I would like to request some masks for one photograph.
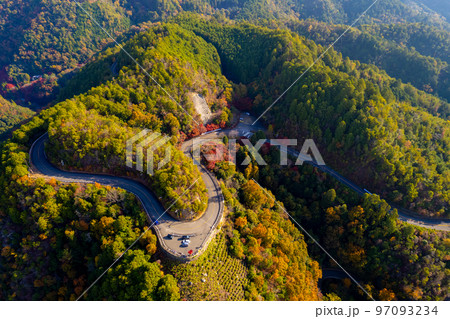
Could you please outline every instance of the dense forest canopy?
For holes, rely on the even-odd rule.
[[[375,67],[345,58],[332,49],[308,73],[299,84],[295,86],[273,108],[266,116],[266,123],[274,125],[274,134],[291,138],[308,136],[320,144],[320,149],[333,167],[339,167],[343,172],[361,185],[368,185],[391,201],[396,202],[429,216],[448,216],[450,204],[449,137],[446,133],[448,125],[448,103],[419,91],[388,76]],[[249,107],[257,114],[262,113],[315,59],[324,50],[312,42],[288,32],[255,27],[247,24],[233,25],[222,25],[216,22],[181,16],[177,21],[199,34],[216,46],[221,57],[225,75],[235,82],[241,82],[247,86],[246,91],[252,102]],[[359,167],[356,171],[351,167]]]
[[[6,132],[22,121],[31,117],[35,113],[27,108],[25,108],[20,106],[11,101],[6,100],[0,96],[0,140],[2,135],[2,134]]]
[[[367,0],[354,4],[347,1],[335,0],[306,1],[302,0],[282,1],[250,1],[246,0],[224,1],[193,0],[183,1],[174,0],[168,1],[108,1],[80,1],[83,10],[74,2],[61,0],[47,0],[19,1],[1,0],[0,5],[0,40],[3,44],[4,52],[0,58],[0,65],[3,74],[2,83],[10,79],[16,84],[28,83],[35,76],[47,74],[58,74],[84,63],[95,52],[112,40],[90,19],[84,10],[101,24],[102,28],[114,36],[122,33],[128,29],[131,23],[143,21],[157,21],[177,14],[183,11],[191,11],[211,14],[216,10],[225,10],[227,16],[236,19],[271,19],[285,17],[313,18],[327,22],[348,24],[369,6],[371,1]],[[415,6],[407,5],[399,0],[390,0],[376,5],[368,14],[364,21],[372,21],[391,22],[396,19],[408,22],[423,22],[433,24],[447,25],[445,20],[433,11],[420,8],[420,4],[413,2]]]
[[[433,0],[421,0],[421,2],[429,8],[437,12],[438,12],[448,20],[446,21],[450,21],[450,3],[446,2],[447,1]]]
[[[449,61],[450,51],[450,32],[421,24],[393,24],[387,25],[381,24],[379,25],[364,25],[350,30],[334,45],[334,49],[354,60],[375,65],[384,70],[391,76],[406,83],[410,83],[419,89],[449,101],[450,97],[449,83],[450,73]],[[293,20],[285,24],[291,29],[323,46],[328,46],[332,43],[346,30],[347,26],[331,26],[327,24],[308,20],[304,21]]]
[[[328,251],[332,252],[339,262],[361,280],[365,288],[378,300],[404,300],[419,299],[424,300],[443,299],[447,295],[449,270],[447,266],[449,247],[449,234],[445,232],[437,232],[414,227],[398,221],[397,212],[377,195],[365,195],[361,198],[330,177],[309,165],[284,167],[279,165],[279,152],[276,147],[270,147],[261,152],[268,166],[258,166],[256,162],[252,162],[253,168],[249,176],[258,179],[261,184],[273,191],[277,198],[283,202],[286,208],[302,226],[310,231]],[[327,259],[319,249],[309,241],[309,253],[321,262],[324,268],[334,266],[334,262]],[[333,288],[335,292],[340,290],[340,296],[344,299],[350,298],[349,289],[343,286],[339,289]],[[247,151],[241,148],[237,154],[241,158],[247,156]],[[242,166],[244,173],[249,174],[249,167]],[[332,292],[324,289],[323,294]]]
[[[144,128],[171,136],[173,145],[183,140],[198,125],[192,120],[195,116],[192,105],[188,97],[189,93],[195,91],[200,92],[212,102],[216,103],[219,113],[224,101],[215,98],[227,83],[220,74],[218,55],[214,48],[192,33],[173,25],[163,25],[133,38],[126,46],[138,59],[143,66],[151,70],[151,76],[159,83],[165,85],[167,94],[163,94],[159,86],[128,61],[128,66],[121,66],[118,76],[111,81],[90,90],[85,94],[63,102],[41,113],[41,117],[45,122],[43,129],[48,129],[50,140],[48,151],[53,161],[58,165],[62,161],[69,167],[79,170],[96,171],[128,175],[125,165],[125,146],[127,140]],[[167,207],[178,197],[177,203],[170,212],[178,211],[176,218],[191,219],[202,213],[206,207],[205,187],[201,179],[183,198],[178,198],[199,176],[197,168],[179,150],[171,149],[172,159],[166,167],[147,180]],[[14,135],[27,142],[30,137],[19,130]],[[180,101],[184,106],[177,105],[175,101]],[[86,83],[88,79],[83,77],[82,81]],[[158,154],[161,159],[164,154]],[[226,115],[228,111],[222,111]]]
[[[174,144],[194,126],[187,118],[183,126],[170,111],[182,113],[174,104],[158,100],[156,85],[138,79],[141,75],[137,68],[123,66],[117,78],[46,110],[14,133],[13,138],[4,144],[2,152],[2,186],[6,191],[1,202],[3,229],[17,229],[21,235],[10,240],[2,255],[8,268],[18,268],[19,276],[15,279],[3,275],[1,283],[4,299],[73,299],[79,296],[96,275],[135,238],[144,227],[142,210],[138,209],[133,197],[126,197],[122,191],[96,185],[85,188],[29,178],[25,152],[34,138],[45,131],[49,132],[48,156],[58,165],[62,159],[66,169],[81,169],[89,171],[112,168],[115,174],[124,174],[122,145],[133,132],[131,128],[157,123],[152,129],[171,135]],[[252,264],[239,269],[248,276],[243,286],[234,286],[232,292],[252,300],[318,300],[320,296],[316,283],[321,275],[317,262],[309,258],[302,235],[269,201],[266,205],[239,204],[238,199],[228,198],[233,204],[235,218],[249,220],[243,225],[234,227],[234,220],[228,220],[226,240],[234,243],[234,248],[220,251],[230,263],[223,271],[226,275],[244,261]],[[154,65],[153,74],[158,80],[167,84],[166,89],[181,99],[190,90],[201,90],[205,96],[216,96],[221,86],[215,88],[216,80],[223,85],[217,52],[201,38],[174,25],[163,25],[140,35],[128,43],[142,59],[141,63]],[[181,297],[175,278],[186,275],[182,266],[164,265],[175,277],[161,273],[161,267],[151,259],[156,250],[156,237],[150,233],[124,257],[124,263],[110,272],[86,295],[87,299],[153,300],[176,300]],[[178,188],[185,189],[198,172],[179,150],[173,149],[173,159],[168,167],[158,171],[149,181],[150,186],[164,201],[167,196],[172,200],[179,196]],[[39,206],[32,201],[22,202],[21,197],[14,199],[20,204],[18,209],[8,209],[8,200],[18,189],[25,198],[30,192],[37,201],[42,187],[49,194],[43,209],[33,210]],[[33,253],[20,244],[25,235],[33,248],[44,250],[53,249],[46,259],[33,257],[18,266],[14,257]],[[65,272],[55,279],[50,273],[40,280],[32,276],[33,263],[46,267],[49,261],[55,268],[63,262],[62,268]],[[197,195],[202,196],[202,183],[177,202],[176,208],[181,212],[186,205],[196,212]],[[242,184],[242,195],[251,194],[255,189],[237,174],[235,188]],[[77,264],[71,262],[86,244],[93,245],[89,255]],[[21,212],[30,210],[40,215],[38,228],[28,226],[33,217]],[[200,72],[205,79],[193,81],[190,88],[186,75]],[[33,289],[16,289],[23,282],[30,282],[37,290],[32,296]],[[162,61],[172,65],[171,74],[157,67]],[[269,287],[263,282],[268,273],[271,277]],[[68,225],[64,231],[59,232],[60,224]],[[212,289],[208,298],[215,299]],[[166,50],[173,50],[173,55],[166,54]],[[209,263],[206,256],[200,263]],[[272,236],[262,241],[266,234]],[[206,199],[202,197],[200,203],[205,203]],[[63,256],[57,253],[63,249]],[[14,281],[13,289],[8,287]]]
[[[85,63],[87,59],[103,45],[111,41],[101,30],[73,1],[49,0],[17,1],[1,0],[0,5],[0,39],[4,51],[0,58],[0,66],[16,84],[27,83],[35,75],[58,74],[62,71],[73,68],[80,64]],[[114,35],[122,32],[131,26],[124,9],[109,1],[82,1],[83,8],[98,21],[109,32]]]
[[[11,138],[0,144],[0,266],[0,300],[75,300],[150,224],[136,197],[120,189],[97,185],[66,184],[36,176],[30,171],[28,154],[32,142],[46,131],[50,137],[45,150],[50,161],[61,169],[126,176],[143,182],[159,199],[172,216],[183,221],[199,217],[208,203],[207,190],[196,165],[179,149],[182,142],[210,130],[238,124],[240,111],[259,115],[296,80],[372,1],[310,0],[157,0],[79,1],[83,5],[141,66],[137,66],[72,0],[0,1],[0,41],[5,44],[0,60],[1,93],[10,99],[0,98],[0,135],[26,120],[31,119],[11,133]],[[168,260],[158,245],[157,236],[149,230],[83,298],[91,300],[363,300],[369,298],[348,279],[317,286],[324,268],[337,266],[295,226],[281,205],[354,275],[377,300],[442,300],[448,297],[450,234],[421,228],[398,221],[398,213],[387,202],[394,203],[429,218],[450,218],[450,118],[448,5],[432,0],[385,0],[378,4],[306,73],[304,77],[261,119],[268,132],[259,132],[251,138],[313,138],[328,165],[375,194],[360,197],[311,165],[280,167],[278,149],[266,144],[260,151],[269,166],[259,166],[253,157],[249,166],[234,165],[225,161],[203,162],[218,179],[225,201],[224,219],[207,249],[197,260],[186,264]],[[125,166],[125,141],[145,128],[168,136],[172,161],[152,175],[142,174]],[[202,96],[215,114],[211,124],[203,126],[191,98],[194,93]],[[37,115],[9,100],[51,104]],[[250,155],[246,148],[237,144],[238,163]],[[158,159],[166,154],[160,149],[155,154]],[[226,148],[229,138],[224,138],[221,147]]]
[[[351,1],[333,0],[306,1],[302,0],[231,0],[191,0],[183,1],[177,0],[163,1],[159,0],[79,1],[81,8],[75,2],[67,0],[47,0],[19,1],[1,0],[0,5],[0,38],[5,52],[0,58],[0,94],[20,105],[30,107],[35,110],[51,102],[72,76],[74,71],[86,64],[92,56],[104,48],[113,45],[113,41],[88,15],[92,16],[102,28],[120,42],[147,28],[152,23],[166,20],[183,12],[194,12],[206,15],[213,15],[222,19],[244,20],[253,22],[270,21],[286,21],[302,19],[315,19],[328,23],[341,24],[351,24],[372,2],[368,0],[355,4]],[[413,49],[413,44],[407,44],[405,49],[394,51],[384,64],[377,63],[377,49],[374,57],[363,59],[365,48],[350,49],[357,54],[349,57],[356,59],[362,58],[362,62],[373,63],[383,68],[387,65],[394,69],[390,75],[411,83],[420,89],[424,89],[448,99],[448,70],[432,59],[418,56]],[[358,24],[365,23],[379,24],[388,23],[419,23],[449,31],[448,23],[443,16],[448,8],[444,5],[434,2],[428,6],[419,1],[389,0],[377,3],[361,20]],[[412,61],[404,68],[396,69],[395,65],[398,59]],[[423,73],[424,80],[419,80],[411,74],[416,71]],[[116,71],[115,65],[110,65],[112,74]],[[410,64],[415,68],[409,69]]]
[[[362,14],[374,1],[370,0],[357,1],[337,0],[317,0],[313,1],[305,0],[193,0],[181,1],[177,0],[163,1],[146,1],[138,0],[130,4],[139,15],[148,10],[147,18],[165,17],[185,11],[192,11],[205,14],[220,13],[230,18],[241,20],[272,19],[281,19],[294,17],[302,19],[310,18],[330,23],[350,24]],[[448,14],[448,5],[434,0],[433,5],[428,6],[419,0],[384,0],[376,4],[361,20],[366,23],[409,22],[423,22],[443,28],[449,28],[449,21],[444,17]]]

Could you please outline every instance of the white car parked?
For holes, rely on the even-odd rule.
[[[182,247],[188,247],[190,242],[190,240],[186,239],[187,240],[183,240],[181,244]]]

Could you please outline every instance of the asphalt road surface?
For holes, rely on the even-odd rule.
[[[325,268],[323,269],[322,270],[322,279],[320,280],[331,279],[340,279],[349,278],[348,276],[345,272],[340,269],[334,268]]]
[[[104,175],[81,173],[68,172],[60,170],[51,164],[47,159],[45,152],[45,143],[48,138],[47,133],[35,141],[30,150],[30,159],[34,172],[66,183],[98,183],[104,185],[121,188],[134,194],[139,198],[147,214],[153,222],[157,221],[158,224],[153,226],[163,249],[175,256],[182,258],[187,258],[198,255],[203,247],[207,244],[223,214],[223,197],[217,181],[204,167],[200,166],[199,168],[207,188],[209,197],[207,209],[203,215],[198,219],[194,221],[178,221],[166,213],[160,202],[148,188],[139,182],[126,178]],[[181,237],[189,234],[191,242],[188,247],[182,247],[181,242]],[[167,238],[169,234],[173,235],[172,239]],[[188,253],[192,249],[192,256]],[[188,148],[187,144],[184,148]]]
[[[184,258],[188,258],[190,254],[188,252],[192,250],[192,255],[198,255],[208,242],[223,214],[223,197],[216,178],[194,159],[194,161],[198,166],[208,191],[208,206],[206,211],[197,221],[180,221],[176,220],[166,213],[159,201],[149,189],[140,183],[130,179],[112,176],[61,171],[48,162],[45,153],[45,142],[48,135],[43,135],[35,142],[30,150],[30,160],[36,172],[63,182],[88,183],[96,183],[124,189],[136,195],[141,202],[147,214],[153,222],[159,221],[154,227],[163,249],[176,256]],[[187,156],[191,156],[191,151],[194,141],[200,139],[207,139],[220,138],[226,135],[232,137],[239,137],[249,133],[265,129],[262,125],[251,126],[253,119],[250,115],[243,114],[239,123],[235,128],[209,133],[184,143],[181,149]],[[450,222],[445,219],[430,219],[415,215],[414,213],[394,205],[390,206],[397,208],[400,220],[419,226],[432,229],[450,231]],[[367,193],[364,189],[344,177],[325,165],[318,165],[315,161],[305,161],[305,163],[312,165],[327,173],[360,195]],[[189,247],[181,247],[181,237],[186,235],[191,236]],[[287,148],[288,154],[295,157],[301,156],[297,150]],[[174,235],[172,239],[167,238],[169,234]]]
[[[436,219],[419,216],[418,214],[393,204],[388,204],[392,207],[397,209],[399,217],[399,219],[410,224],[426,228],[445,231],[450,231],[450,220],[446,219]],[[244,112],[241,116],[239,124],[234,128],[211,133],[204,136],[203,138],[207,137],[212,138],[220,138],[225,135],[237,137],[243,136],[249,132],[255,132],[259,130],[265,131],[265,128],[259,122],[254,126],[251,125],[255,119],[250,115],[246,115]],[[287,153],[295,158],[303,157],[304,163],[312,165],[324,172],[330,175],[344,185],[348,187],[360,195],[364,195],[367,191],[344,177],[326,165],[318,165],[315,161],[311,161],[303,156],[296,150],[292,148],[287,148]]]
[[[447,219],[434,219],[422,217],[399,206],[392,204],[388,204],[392,207],[397,209],[400,220],[414,225],[437,230],[450,231],[450,221]],[[336,179],[342,184],[343,184],[359,194],[359,195],[363,195],[368,192],[362,188],[344,177],[327,166],[325,165],[318,165],[316,162],[306,161],[304,162],[310,164],[327,173]],[[300,156],[298,150],[288,149],[289,155],[296,157]]]

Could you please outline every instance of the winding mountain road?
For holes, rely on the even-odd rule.
[[[389,203],[390,207],[397,209],[400,220],[416,226],[443,231],[450,231],[450,220],[446,219],[437,219],[424,217],[394,204]],[[303,157],[305,163],[311,165],[328,174],[337,180],[342,184],[348,187],[361,196],[369,192],[344,177],[326,165],[318,165],[315,161],[311,161],[300,154],[300,152],[292,148],[287,148],[287,153],[295,158]],[[250,125],[254,122],[254,118],[251,115],[241,114],[241,120],[237,127],[233,129],[222,130],[222,131],[212,133],[208,135],[211,138],[220,138],[226,135],[239,137],[244,135],[249,132],[255,132],[259,130],[266,130],[260,123],[256,126]]]
[[[341,280],[349,277],[345,272],[340,269],[334,268],[323,268],[322,271],[322,277],[323,278],[319,279],[318,284],[319,288],[322,289],[322,285],[324,280],[329,279],[334,279]]]
[[[397,209],[400,220],[414,225],[426,228],[445,231],[450,231],[450,221],[447,219],[435,219],[418,216],[418,215],[394,204],[389,203],[390,207]],[[330,175],[337,180],[342,184],[348,187],[357,193],[361,196],[369,192],[366,190],[361,188],[361,187],[350,181],[329,167],[325,165],[319,165],[315,162],[309,161],[304,161],[307,163],[316,167],[322,171]],[[296,150],[288,149],[288,153],[293,156],[297,158],[301,154]]]
[[[223,215],[223,195],[216,179],[202,166],[196,161],[208,191],[208,205],[204,214],[198,219],[194,221],[179,221],[167,214],[159,201],[151,191],[144,185],[134,180],[126,178],[105,175],[69,172],[60,170],[51,164],[48,160],[45,153],[45,143],[48,139],[48,135],[44,134],[34,142],[30,150],[30,160],[33,173],[40,174],[48,178],[53,178],[59,181],[67,183],[96,183],[113,187],[121,188],[132,193],[137,196],[149,218],[154,222],[158,222],[153,227],[157,235],[162,248],[170,254],[182,260],[189,260],[198,257],[207,245]],[[188,247],[182,247],[181,242],[181,237],[189,234],[191,242]],[[189,150],[194,140],[185,143],[182,148],[189,157]],[[173,239],[169,239],[169,234],[173,235]],[[188,253],[192,250],[191,254]]]
[[[167,214],[159,201],[147,187],[136,181],[128,178],[105,175],[69,172],[58,169],[49,162],[45,153],[45,141],[49,138],[46,133],[34,142],[30,150],[30,161],[33,172],[67,183],[96,183],[121,188],[136,195],[140,201],[149,218],[158,224],[153,226],[162,248],[170,254],[181,259],[188,260],[198,257],[207,246],[222,217],[224,205],[222,192],[215,177],[194,158],[194,162],[198,167],[208,192],[208,205],[204,214],[198,219],[194,221],[179,221]],[[195,138],[184,143],[180,149],[190,158],[193,145],[197,139],[205,139],[220,138],[225,135],[239,137],[249,132],[253,132],[264,128],[249,125],[252,121],[251,116],[245,116],[236,128],[224,130]],[[390,205],[398,210],[400,220],[414,225],[437,230],[450,231],[450,224],[448,220],[442,219],[431,219],[414,215],[413,213],[394,205]],[[316,167],[322,171],[327,173],[360,195],[368,192],[325,165],[319,165],[313,161],[307,161],[305,158],[305,162]],[[181,247],[181,236],[191,235],[191,242],[188,247]],[[292,156],[297,157],[301,156],[297,150],[288,147],[287,153]],[[171,240],[168,234],[173,235]]]

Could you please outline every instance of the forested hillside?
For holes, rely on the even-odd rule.
[[[58,74],[62,71],[76,67],[80,64],[85,63],[87,59],[103,45],[111,41],[94,22],[89,20],[88,16],[72,1],[49,0],[15,1],[3,0],[0,4],[0,40],[3,45],[3,52],[0,58],[0,65],[15,84],[28,83],[33,75]],[[131,25],[123,9],[109,1],[82,2],[84,7],[106,30],[114,35],[123,32]]]
[[[214,8],[216,13],[220,13],[232,19],[244,20],[297,18],[304,19],[313,19],[329,23],[349,25],[374,3],[374,0],[353,1],[341,0],[264,0],[209,0],[197,1],[193,0],[185,1],[168,0],[165,8],[172,8],[171,12],[190,11],[205,13],[212,13]],[[447,4],[436,1],[428,6],[419,0],[384,0],[375,4],[360,21],[364,23],[388,23],[421,22],[449,30],[450,26],[448,19],[449,9]],[[159,1],[148,1],[146,7],[154,10],[161,15],[162,8]],[[145,1],[138,1],[140,4]]]
[[[87,62],[90,57],[112,41],[88,16],[74,1],[62,0],[42,0],[20,1],[1,0],[0,5],[0,40],[3,49],[0,59],[0,81],[3,93],[17,100],[23,99],[33,104],[44,105],[52,99],[54,91],[57,87],[57,80],[66,73]],[[79,1],[84,9],[98,21],[106,31],[115,36],[127,30],[130,26],[129,12],[114,1]],[[16,86],[13,90],[5,90],[6,83],[10,86]]]
[[[24,120],[31,117],[35,113],[28,109],[15,104],[15,103],[6,100],[0,96],[0,140],[3,134]]]
[[[335,49],[351,59],[366,63],[375,65],[384,70],[391,76],[401,80],[405,83],[410,83],[419,89],[450,101],[449,79],[450,75],[449,59],[450,53],[450,33],[446,31],[427,26],[423,24],[399,24],[395,25],[362,25],[359,29],[353,28],[334,45]],[[300,21],[294,20],[286,24],[291,29],[323,46],[329,46],[346,30],[347,26],[333,26],[328,24],[311,21]]]
[[[215,98],[227,83],[220,73],[218,54],[214,48],[192,33],[181,29],[173,25],[165,25],[141,34],[127,43],[127,47],[145,68],[151,69],[151,75],[158,83],[163,84],[170,97],[164,92],[128,58],[127,66],[122,66],[118,76],[105,84],[93,88],[85,94],[64,102],[40,114],[44,122],[42,130],[48,129],[50,140],[48,151],[51,159],[57,166],[63,163],[70,169],[126,175],[141,175],[125,167],[125,146],[127,140],[144,128],[172,136],[171,159],[168,165],[150,177],[143,175],[144,182],[148,182],[167,207],[200,176],[197,168],[179,151],[173,148],[179,141],[183,141],[191,132],[199,129],[198,124],[192,119],[199,116],[194,113],[188,94],[194,91],[200,92],[212,102],[214,102],[218,112],[224,107],[224,100]],[[175,217],[182,219],[192,219],[202,213],[206,207],[205,187],[201,179],[189,193],[180,198],[170,211]],[[25,141],[31,138],[19,130],[15,132],[16,136]],[[223,121],[226,125],[228,110],[222,110],[223,116],[219,115],[218,121]],[[171,97],[181,102],[183,106],[177,104]]]
[[[309,165],[284,167],[279,166],[279,152],[277,147],[268,147],[261,152],[268,166],[259,166],[253,160],[250,176],[257,179],[262,185],[269,188],[284,204],[286,208],[299,223],[315,235],[318,240],[342,265],[359,279],[367,290],[378,300],[442,300],[447,297],[449,285],[449,270],[446,263],[450,252],[450,238],[448,232],[437,232],[411,226],[398,221],[396,212],[377,195],[365,195],[362,199],[330,177]],[[356,286],[350,287],[342,285],[340,289],[322,290],[323,294],[336,292],[344,301],[356,296],[365,297]],[[316,246],[309,242],[309,251],[325,268],[336,266]],[[250,154],[242,147],[238,153],[238,161]],[[241,170],[248,174],[248,168],[242,165]]]
[[[166,20],[183,12],[195,12],[227,19],[255,21],[281,19],[281,20],[314,19],[327,22],[349,24],[372,3],[368,0],[355,4],[340,0],[322,0],[313,2],[301,0],[278,1],[242,0],[194,0],[182,1],[176,0],[164,1],[156,0],[110,1],[79,1],[83,10],[75,2],[67,0],[47,0],[19,1],[1,0],[0,5],[0,37],[4,50],[0,60],[0,74],[1,94],[8,99],[33,108],[44,106],[53,100],[61,87],[65,87],[66,81],[72,77],[72,72],[85,64],[93,55],[111,44],[112,40],[85,14],[84,9],[113,37],[123,36],[122,40],[127,39],[133,34],[148,27],[149,23]],[[443,17],[416,1],[390,0],[377,3],[359,23],[419,22],[449,30],[448,24]],[[404,79],[401,69],[391,74],[406,81],[417,82],[421,90],[424,85],[430,85],[433,90],[448,99],[448,69],[440,68],[440,78],[436,80],[436,72],[440,65],[429,65],[435,62],[428,60],[420,61],[414,69],[425,73],[423,82],[412,76],[410,70]],[[393,57],[394,61],[385,62],[391,65],[399,59],[411,59],[410,45]],[[434,3],[431,7],[444,15],[446,6]],[[114,74],[117,66],[110,64],[110,72]],[[363,57],[363,53],[359,52],[354,58]],[[374,60],[362,60],[374,64]]]
[[[370,185],[371,189],[391,201],[399,203],[420,213],[431,216],[449,216],[450,198],[450,179],[448,159],[450,138],[447,133],[448,121],[448,104],[391,78],[375,67],[345,58],[331,50],[323,59],[312,68],[299,84],[295,86],[266,114],[265,121],[273,126],[275,134],[290,138],[307,137],[315,140],[330,166],[336,167],[360,185]],[[246,24],[225,26],[202,19],[182,17],[177,20],[217,46],[223,64],[224,74],[235,82],[246,83],[248,98],[252,99],[248,107],[256,114],[262,113],[315,59],[324,50],[312,42],[285,31],[274,31],[264,28],[257,28]]]
[[[393,24],[363,25],[358,28],[375,36],[377,36],[396,43],[402,46],[413,48],[422,55],[437,58],[450,64],[450,41],[449,32],[444,30],[440,30],[434,27],[419,23],[414,23],[412,24]]]
[[[448,29],[449,25],[442,12],[445,12],[445,5],[437,5],[431,9],[423,5],[422,1],[418,0],[389,0],[377,2],[360,22],[380,23],[421,22],[446,28]],[[350,24],[362,14],[374,1],[370,0],[358,1],[334,0],[321,0],[317,1],[299,0],[293,0],[295,11],[297,11],[303,19],[311,18],[328,22]]]
[[[94,185],[86,187],[74,185],[62,185],[53,181],[36,180],[25,177],[17,179],[12,183],[5,182],[3,159],[2,180],[2,197],[0,215],[2,249],[0,258],[3,272],[0,276],[0,300],[74,300],[138,237],[148,224],[144,212],[140,209],[136,199],[122,190]],[[158,264],[149,260],[156,250],[156,236],[149,231],[124,258],[124,262],[104,277],[102,283],[88,294],[88,298],[94,300],[172,300],[180,297],[173,276],[163,274]],[[174,289],[166,289],[168,280],[174,282]],[[7,236],[12,231],[14,236]]]
[[[111,41],[75,2],[66,0],[46,0],[18,1],[1,0],[0,5],[0,40],[3,44],[4,52],[0,58],[0,67],[2,71],[2,82],[12,81],[15,85],[28,83],[35,76],[57,74],[72,69],[86,62],[89,57]],[[372,1],[364,1],[356,5],[340,0],[322,0],[313,2],[300,0],[284,1],[250,1],[246,0],[224,1],[156,1],[80,1],[84,9],[98,21],[104,29],[115,37],[129,28],[131,23],[146,21],[157,21],[177,14],[183,11],[191,11],[205,13],[224,12],[229,18],[250,19],[262,18],[267,19],[286,17],[315,18],[323,21],[348,24],[368,7]],[[415,15],[412,9],[399,0],[390,0],[376,5],[368,14],[366,21],[376,20],[392,22],[392,16],[407,22],[424,21],[434,24],[440,23],[438,15],[420,9]]]
[[[287,217],[284,213],[274,202],[273,198],[265,193],[261,188],[252,181],[248,181],[240,174],[231,174],[222,185],[226,201],[229,207],[231,220],[233,227],[229,227],[227,233],[230,238],[230,250],[232,255],[240,259],[244,259],[249,268],[249,277],[251,282],[247,290],[246,299],[255,300],[305,300],[317,300],[319,294],[315,284],[321,276],[321,272],[316,261],[309,257],[304,236]]]
[[[192,300],[321,300],[322,296],[316,284],[322,275],[319,264],[309,256],[304,236],[287,217],[285,213],[276,205],[272,197],[243,175],[226,162],[218,162],[216,168],[229,166],[226,174],[215,172],[219,177],[227,208],[227,216],[217,243],[213,243],[205,254],[192,264],[169,265],[174,276],[180,280],[180,295]],[[246,280],[242,278],[246,273]]]
[[[2,151],[2,187],[5,191],[1,198],[2,226],[5,235],[14,228],[18,235],[7,241],[8,245],[2,252],[2,262],[9,271],[1,278],[2,296],[6,299],[73,299],[79,296],[90,282],[144,230],[144,217],[133,197],[118,190],[95,185],[86,187],[62,184],[28,177],[27,152],[31,141],[47,130],[51,139],[46,151],[49,158],[64,169],[106,172],[134,176],[124,166],[124,143],[140,126],[171,135],[173,145],[196,128],[195,123],[154,85],[134,67],[123,66],[116,78],[83,94],[49,108],[13,134],[13,138],[4,145]],[[241,265],[240,272],[247,278],[239,285],[230,287],[229,293],[242,299],[261,300],[316,300],[321,298],[316,284],[321,275],[317,262],[309,258],[302,234],[273,207],[274,203],[240,175],[236,175],[234,185],[240,192],[244,206],[227,190],[233,216],[227,223],[226,239],[232,245],[224,252],[233,267]],[[168,91],[182,102],[190,90],[199,90],[206,96],[216,96],[227,84],[220,74],[220,61],[214,48],[199,37],[174,25],[162,25],[139,35],[126,44]],[[162,275],[157,263],[150,259],[156,250],[156,237],[149,232],[124,258],[123,263],[110,272],[87,294],[86,299],[152,300],[180,299],[175,279],[169,275]],[[150,186],[165,204],[174,201],[198,176],[198,169],[172,146],[172,161],[151,177],[146,177]],[[203,195],[204,186],[201,182],[180,199],[171,210],[201,212],[207,200]],[[166,265],[165,269],[177,278],[185,276],[183,267]],[[39,279],[33,274],[34,263],[47,268]],[[59,266],[63,272],[56,278],[49,272]],[[87,255],[81,253],[86,244],[92,246]],[[260,196],[257,205],[246,198]],[[221,274],[227,275],[232,269],[226,266]],[[206,298],[215,299],[213,289]],[[34,218],[38,218],[37,226],[30,225]],[[270,274],[270,286],[263,280]],[[12,209],[10,199],[17,203]],[[188,292],[182,289],[181,294],[185,297]],[[163,70],[162,63],[171,67]],[[218,99],[216,108],[222,107]],[[250,265],[243,268],[242,261]],[[14,268],[16,276],[11,278]]]
[[[1,239],[4,244],[0,257],[4,271],[0,277],[0,298],[10,300],[74,300],[136,239],[145,228],[146,219],[135,198],[121,190],[97,185],[84,186],[64,185],[53,180],[27,178],[26,145],[16,137],[2,147],[1,184],[3,191],[0,203],[0,213]],[[321,298],[317,285],[321,272],[318,263],[309,257],[303,236],[278,208],[270,198],[252,182],[247,181],[241,174],[234,171],[225,177],[222,184],[228,208],[224,229],[201,257],[193,263],[178,263],[166,260],[162,263],[155,259],[162,257],[157,252],[156,236],[149,232],[125,255],[122,261],[101,279],[84,298],[91,300],[177,300],[182,299],[195,300],[316,300]],[[36,120],[22,128],[22,134],[31,135],[39,129],[43,121]],[[16,235],[7,237],[12,230]]]
[[[0,39],[6,46],[0,58],[0,80],[4,96],[23,99],[27,94],[50,105],[12,133],[12,137],[0,145],[0,300],[75,300],[150,224],[136,197],[120,189],[98,185],[66,184],[35,175],[29,168],[28,152],[35,139],[48,132],[46,151],[49,161],[62,170],[109,174],[139,180],[153,192],[173,217],[187,222],[202,215],[208,203],[207,190],[196,165],[180,149],[180,144],[209,130],[236,125],[240,111],[259,116],[302,74],[347,27],[328,23],[350,23],[373,1],[318,0],[261,0],[79,1],[123,46],[129,55],[114,45],[74,2],[66,0],[18,1],[0,0]],[[349,280],[318,285],[323,269],[337,266],[303,234],[276,203],[275,199],[354,275],[376,300],[441,300],[448,298],[450,241],[448,233],[429,230],[402,223],[388,201],[430,218],[450,218],[450,154],[449,27],[443,16],[446,7],[433,0],[388,0],[379,2],[361,22],[371,23],[353,27],[345,37],[307,72],[260,120],[268,128],[251,139],[266,138],[314,139],[327,165],[374,194],[360,197],[311,165],[280,167],[278,149],[266,143],[260,152],[269,165],[259,167],[254,158],[247,167],[223,161],[203,163],[217,177],[225,200],[224,217],[207,250],[197,260],[183,264],[166,258],[155,235],[151,230],[82,298],[91,300],[367,300],[367,296]],[[126,140],[145,129],[171,137],[169,142],[155,153],[155,166],[169,149],[172,160],[153,175],[139,172],[126,166]],[[0,135],[31,116],[32,112],[0,97]],[[194,92],[204,97],[215,118],[205,127],[191,99]],[[237,145],[238,164],[249,155],[245,147]],[[210,146],[202,148],[203,154],[214,151]],[[225,148],[228,137],[219,146]]]
[[[120,190],[96,186],[63,185],[54,181],[47,181],[28,177],[27,151],[32,141],[48,129],[51,137],[48,152],[57,163],[62,159],[79,170],[98,171],[104,167],[118,173],[125,173],[123,151],[126,138],[131,136],[140,127],[148,127],[147,123],[154,123],[153,130],[167,133],[173,137],[173,144],[182,136],[181,125],[187,131],[191,126],[191,118],[180,123],[170,111],[184,113],[171,101],[157,100],[157,86],[149,83],[144,86],[136,78],[139,73],[133,68],[124,70],[118,82],[110,83],[92,90],[88,94],[66,101],[46,110],[13,134],[13,138],[3,145],[0,183],[3,190],[0,206],[3,248],[1,256],[3,268],[8,269],[0,278],[1,299],[24,300],[68,300],[77,298],[140,234],[149,223],[134,197]],[[149,260],[156,251],[156,236],[149,231],[124,258],[125,262],[103,278],[102,283],[89,292],[86,298],[96,300],[176,300],[180,298],[176,282],[172,276],[162,274],[159,264]],[[197,168],[172,146],[173,162],[153,178],[147,177],[156,193],[167,203],[174,201],[199,175]],[[151,52],[142,50],[142,63],[160,64],[159,72],[163,62],[173,64],[171,73],[153,74],[160,82],[186,79],[186,60],[179,61],[173,56],[164,55],[164,40],[161,47]],[[204,193],[204,185],[201,180],[185,196],[179,199],[174,207],[182,214],[187,206],[189,212],[201,213],[207,200]],[[187,42],[180,41],[185,37],[192,49],[193,35],[176,28],[161,27],[135,40],[146,42],[152,37],[178,42],[184,47]],[[172,82],[167,88],[173,95],[180,89],[179,97],[185,94],[187,89]],[[191,61],[189,71],[207,72],[201,65]],[[135,85],[135,94],[130,97],[130,91],[125,90],[126,85]],[[204,55],[198,54],[199,58],[211,58],[208,51]],[[16,234],[13,238],[7,236],[12,230]],[[176,216],[180,218],[192,218],[192,216]],[[87,164],[81,168],[77,163]]]

